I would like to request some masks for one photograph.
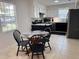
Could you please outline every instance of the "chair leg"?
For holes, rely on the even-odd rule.
[[[32,55],[31,59],[33,59],[33,53],[32,51]]]
[[[18,56],[20,46],[19,45],[17,51],[16,55]]]
[[[49,42],[48,41],[48,45],[51,51],[51,47]]]
[[[37,51],[37,58],[39,59],[39,53]]]
[[[21,46],[22,51],[24,51],[23,46]]]
[[[27,48],[27,46],[25,46],[26,50],[26,55],[27,53],[29,57],[29,52]]]
[[[42,52],[43,59],[45,59],[44,52]]]

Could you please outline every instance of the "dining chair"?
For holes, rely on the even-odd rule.
[[[46,44],[45,46],[46,48],[49,47],[51,51],[50,40],[51,32],[50,28],[46,28],[43,30],[49,32],[49,34],[43,37],[43,39],[45,42],[45,44],[48,43],[48,47]]]
[[[42,36],[34,35],[30,38],[29,45],[30,43],[30,47],[32,54],[32,55],[31,59],[33,59],[33,56],[36,55],[37,55],[38,59],[40,54],[41,55],[43,56],[43,59],[45,59],[44,52],[44,47],[45,49],[44,45],[46,45],[42,42],[41,37]]]
[[[28,43],[29,45],[29,40],[23,40],[23,39],[19,30],[14,30],[13,35],[14,38],[17,43],[18,47],[16,55],[18,56],[19,51],[22,50],[24,49],[22,48],[26,49],[26,54],[28,52],[27,47]]]

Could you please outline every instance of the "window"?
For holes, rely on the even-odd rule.
[[[0,22],[1,30],[4,32],[16,29],[16,23],[15,10],[15,6],[13,4],[2,2],[0,2]]]
[[[58,15],[60,19],[66,19],[68,12],[69,8],[60,8],[58,11]]]

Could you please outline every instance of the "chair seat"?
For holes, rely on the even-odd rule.
[[[44,38],[45,43],[46,42],[49,42],[49,38],[45,37],[47,38]]]
[[[20,42],[20,45],[24,46],[28,44],[29,44],[29,40],[24,40]]]

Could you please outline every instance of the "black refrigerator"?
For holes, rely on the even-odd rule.
[[[70,9],[68,15],[68,23],[67,32],[67,36],[68,38],[79,39],[79,9]]]

